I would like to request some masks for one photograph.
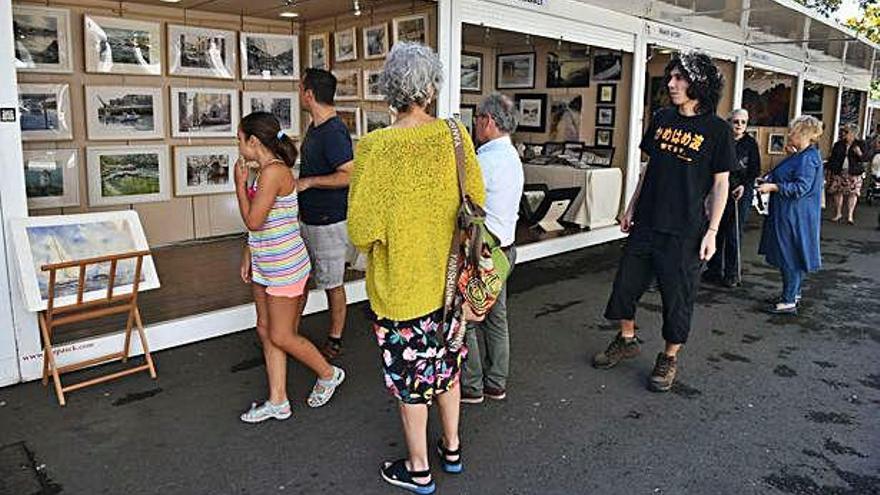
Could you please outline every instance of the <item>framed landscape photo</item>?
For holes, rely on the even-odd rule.
[[[587,166],[610,167],[612,166],[615,149],[614,147],[586,146],[581,155],[581,159]]]
[[[496,56],[497,67],[496,72],[496,89],[530,89],[535,87],[535,52],[528,53],[505,54]]]
[[[161,23],[157,22],[134,20],[117,17],[101,17],[84,15],[84,33],[85,68],[86,72],[119,74],[162,75]]]
[[[260,33],[240,33],[241,67],[242,79],[251,80],[299,80],[299,44],[297,35],[291,35]]]
[[[393,40],[393,44],[399,41],[414,42],[429,46],[428,16],[424,13],[395,18],[392,20]]]
[[[334,62],[344,62],[357,60],[357,47],[356,28],[352,27],[341,31],[334,32]]]
[[[87,86],[85,90],[86,96],[86,123],[88,138],[92,140],[118,140],[161,139],[165,137],[165,128],[163,87],[93,86]]]
[[[597,87],[597,97],[596,104],[616,104],[616,92],[617,84],[598,84]]]
[[[72,69],[70,14],[69,10],[16,4],[12,6],[15,66],[17,70],[24,72],[70,73]]]
[[[360,79],[361,77],[359,69],[340,69],[331,71],[337,79],[337,86],[335,96],[335,100],[342,101],[351,101],[360,99]]]
[[[10,225],[25,302],[29,311],[38,311],[46,309],[49,296],[49,272],[39,269],[43,265],[149,249],[137,212],[132,210],[69,215],[36,216],[12,219]],[[57,269],[53,295],[56,307],[76,303],[79,280],[79,268]],[[90,266],[84,277],[83,301],[106,298],[109,281],[109,262]],[[132,293],[135,272],[135,259],[118,261],[113,281],[114,294]],[[154,289],[160,286],[155,267],[151,256],[144,256],[138,291]]]
[[[23,157],[25,173],[25,181],[28,209],[57,208],[79,206],[79,158],[77,149],[50,149],[48,150],[23,150]]]
[[[308,67],[318,69],[329,70],[330,66],[328,57],[329,37],[328,33],[312,34],[308,38]]]
[[[604,147],[608,147],[613,146],[613,135],[614,129],[596,128],[595,131],[595,137],[594,142],[595,146]]]
[[[87,147],[87,171],[89,190],[89,206],[102,206],[162,201],[170,200],[170,175],[168,151],[168,145],[151,145],[149,146],[119,146]]]
[[[380,83],[380,79],[382,72],[381,70],[363,70],[364,78],[364,99],[374,101],[385,101],[385,96],[382,92]]]
[[[236,137],[239,115],[238,89],[171,87],[171,111],[172,137]]]
[[[480,53],[475,53],[463,52],[461,55],[461,73],[460,90],[463,92],[471,92],[478,93],[482,92],[482,73],[483,55]]]
[[[547,88],[568,88],[589,87],[590,75],[590,50],[587,46],[583,48],[572,48],[565,50],[551,50],[547,55]]]
[[[386,111],[374,111],[368,110],[363,112],[363,124],[362,129],[364,129],[366,134],[375,130],[387,127],[392,124],[392,116],[390,112]]]
[[[547,94],[515,94],[514,98],[519,115],[519,122],[516,130],[519,132],[537,132],[542,133],[546,131]]]
[[[300,105],[298,93],[292,92],[261,92],[243,91],[242,96],[242,117],[254,112],[261,111],[272,113],[278,120],[283,131],[289,136],[300,136]]]
[[[775,155],[780,155],[785,153],[785,147],[786,135],[781,133],[770,133],[768,137],[768,154]]]
[[[175,196],[182,196],[224,193],[231,193],[235,191],[232,172],[239,155],[238,146],[177,146],[174,150],[175,176]]]
[[[476,109],[476,105],[472,104],[460,104],[460,119],[466,128],[469,134],[472,136],[474,135],[475,113]]]
[[[173,75],[212,78],[233,79],[235,76],[235,59],[236,47],[235,32],[231,31],[180,25],[168,25],[168,74]]]
[[[596,107],[596,126],[614,127],[615,123],[615,107]]]
[[[23,141],[72,140],[72,129],[69,88],[69,84],[18,84],[19,96],[19,122]]]
[[[604,49],[596,49],[593,54],[592,61],[592,79],[595,81],[618,81],[621,79],[623,64],[623,56],[621,51]]]
[[[337,115],[347,127],[353,140],[362,134],[361,129],[361,111],[360,107],[337,107],[336,109]]]
[[[389,33],[387,23],[384,23],[362,28],[364,59],[381,59],[386,56],[389,48]]]

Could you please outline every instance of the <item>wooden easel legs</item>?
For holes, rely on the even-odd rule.
[[[44,345],[44,353],[42,382],[44,386],[48,384],[48,379],[51,374],[59,404],[63,407],[66,403],[64,393],[143,371],[149,371],[150,377],[156,380],[157,376],[154,363],[151,356],[141,318],[137,306],[133,306],[129,313],[125,333],[123,350],[117,353],[113,353],[59,368],[56,363],[51,339],[52,332],[43,311],[39,315],[39,323]],[[129,368],[124,370],[65,386],[61,382],[60,375],[69,372],[85,368],[96,364],[119,360],[127,362],[130,351],[131,336],[133,324],[136,326],[145,358],[145,364]]]

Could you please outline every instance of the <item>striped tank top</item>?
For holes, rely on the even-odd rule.
[[[282,287],[296,284],[308,277],[311,267],[308,254],[301,236],[298,215],[298,197],[295,189],[291,194],[284,196],[277,196],[261,229],[249,231],[248,242],[251,253],[253,282],[268,287]]]

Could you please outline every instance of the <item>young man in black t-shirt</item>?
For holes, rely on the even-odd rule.
[[[634,323],[636,304],[654,278],[658,280],[663,306],[663,336],[666,343],[664,351],[658,354],[648,385],[651,391],[669,391],[675,379],[678,351],[688,338],[701,263],[711,258],[716,249],[715,239],[728,195],[728,172],[735,157],[733,136],[729,124],[714,114],[724,81],[709,56],[699,53],[688,53],[673,57],[665,71],[670,98],[674,106],[656,112],[639,146],[650,158],[621,222],[621,231],[630,233],[605,313],[606,318],[620,321],[620,332],[606,350],[592,358],[596,368],[611,368],[623,359],[635,357],[640,351]],[[706,197],[711,191],[712,197],[707,226]]]
[[[346,315],[346,299],[344,284],[345,259],[349,242],[346,223],[348,190],[353,163],[353,152],[350,131],[337,115],[334,104],[337,79],[328,71],[309,68],[300,84],[300,98],[303,108],[309,112],[312,121],[307,130],[301,148],[301,165],[298,183],[301,233],[311,260],[312,276],[317,288],[324,290],[328,300],[331,321],[327,340],[321,350],[328,359],[336,358],[342,350],[342,337]],[[307,300],[307,291],[303,298],[303,310]]]

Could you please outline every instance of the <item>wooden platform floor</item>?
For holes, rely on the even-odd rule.
[[[161,322],[232,307],[252,302],[250,286],[242,282],[238,276],[241,251],[246,238],[242,235],[153,249],[153,256],[161,285],[159,289],[144,292],[139,295],[139,306],[145,326]],[[74,325],[58,329],[54,340],[56,344],[78,340],[86,337],[119,331],[125,327],[126,315],[118,315],[93,322]],[[517,229],[517,246],[584,231],[574,227],[559,232],[541,233],[520,224]],[[347,270],[346,281],[356,280],[363,277],[363,272]],[[311,280],[309,286],[314,287]]]

